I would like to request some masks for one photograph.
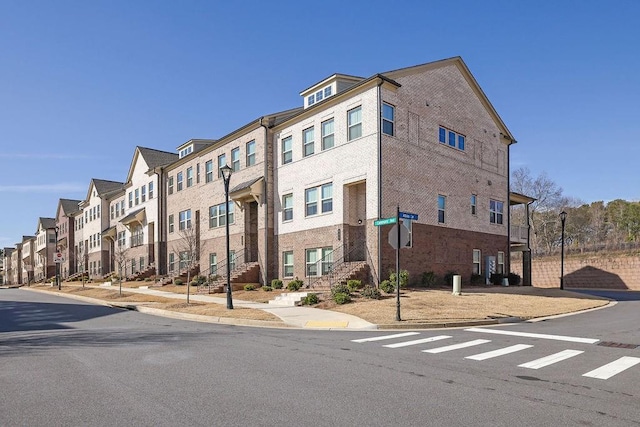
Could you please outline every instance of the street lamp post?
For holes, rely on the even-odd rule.
[[[231,274],[230,270],[231,266],[230,251],[230,242],[229,219],[229,183],[232,172],[232,169],[226,164],[219,169],[223,177],[225,192],[225,214],[226,236],[226,249],[227,259],[226,263],[227,277],[227,309],[233,309],[232,293],[232,289],[230,280]]]
[[[561,222],[561,266],[560,289],[564,291],[564,257],[565,235],[565,223],[567,214],[564,210],[559,214]]]
[[[58,248],[58,237],[59,227],[55,225],[55,252],[54,257],[55,269],[56,283],[59,291],[60,289],[61,291],[61,285],[59,275],[59,263],[57,258]]]

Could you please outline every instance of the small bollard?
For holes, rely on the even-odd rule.
[[[461,276],[459,275],[454,275],[453,278],[453,295],[461,295]]]

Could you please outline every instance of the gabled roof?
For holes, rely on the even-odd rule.
[[[44,230],[56,228],[56,220],[53,218],[48,218],[40,217],[38,221],[38,226],[37,230],[40,230],[40,228],[44,229]]]
[[[93,178],[90,183],[85,200],[85,202],[89,200],[91,196],[91,192],[92,188],[95,188],[100,198],[106,198],[112,194],[122,190],[125,183],[112,181]]]
[[[82,201],[81,200],[65,199],[60,199],[59,202],[57,212],[57,218],[60,214],[60,210],[66,216],[71,215],[80,211],[79,205]]]
[[[460,56],[450,58],[431,62],[419,65],[403,68],[382,73],[381,74],[389,78],[394,79],[421,72],[431,69],[441,68],[446,66],[455,65],[459,69],[463,76],[467,81],[491,116],[496,124],[500,129],[505,138],[509,140],[509,144],[517,142],[500,117],[494,108],[467,66]]]
[[[137,146],[134,153],[125,183],[130,183],[134,169],[137,162],[138,156],[142,156],[149,170],[168,165],[178,160],[179,156],[174,153],[145,147]]]

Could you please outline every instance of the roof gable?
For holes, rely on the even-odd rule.
[[[62,215],[63,216],[69,216],[79,211],[80,211],[79,205],[82,201],[81,200],[65,199],[59,199],[58,207],[56,213],[56,218],[58,218]]]
[[[124,183],[120,182],[99,179],[93,178],[90,183],[87,193],[87,195],[84,201],[85,203],[89,201],[91,197],[93,188],[96,190],[97,194],[100,198],[106,198],[115,193],[123,189]]]
[[[153,149],[145,147],[137,146],[135,150],[125,183],[130,183],[136,166],[139,159],[141,157],[149,170],[159,167],[168,165],[178,160],[178,155],[174,153]]]

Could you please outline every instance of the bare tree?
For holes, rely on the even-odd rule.
[[[179,261],[179,270],[184,266],[187,272],[187,303],[190,303],[190,292],[191,270],[199,263],[199,238],[195,227],[190,226],[182,229],[178,232],[180,239],[174,243],[173,250],[178,253]]]
[[[114,253],[114,261],[117,267],[119,287],[119,294],[122,295],[122,280],[123,274],[126,268],[127,256],[128,252],[128,248],[124,245],[118,244],[121,242],[117,242],[115,246]]]
[[[82,286],[84,289],[85,283],[85,275],[86,263],[87,251],[86,247],[83,245],[78,247],[74,254],[76,263],[76,271],[81,273]]]

